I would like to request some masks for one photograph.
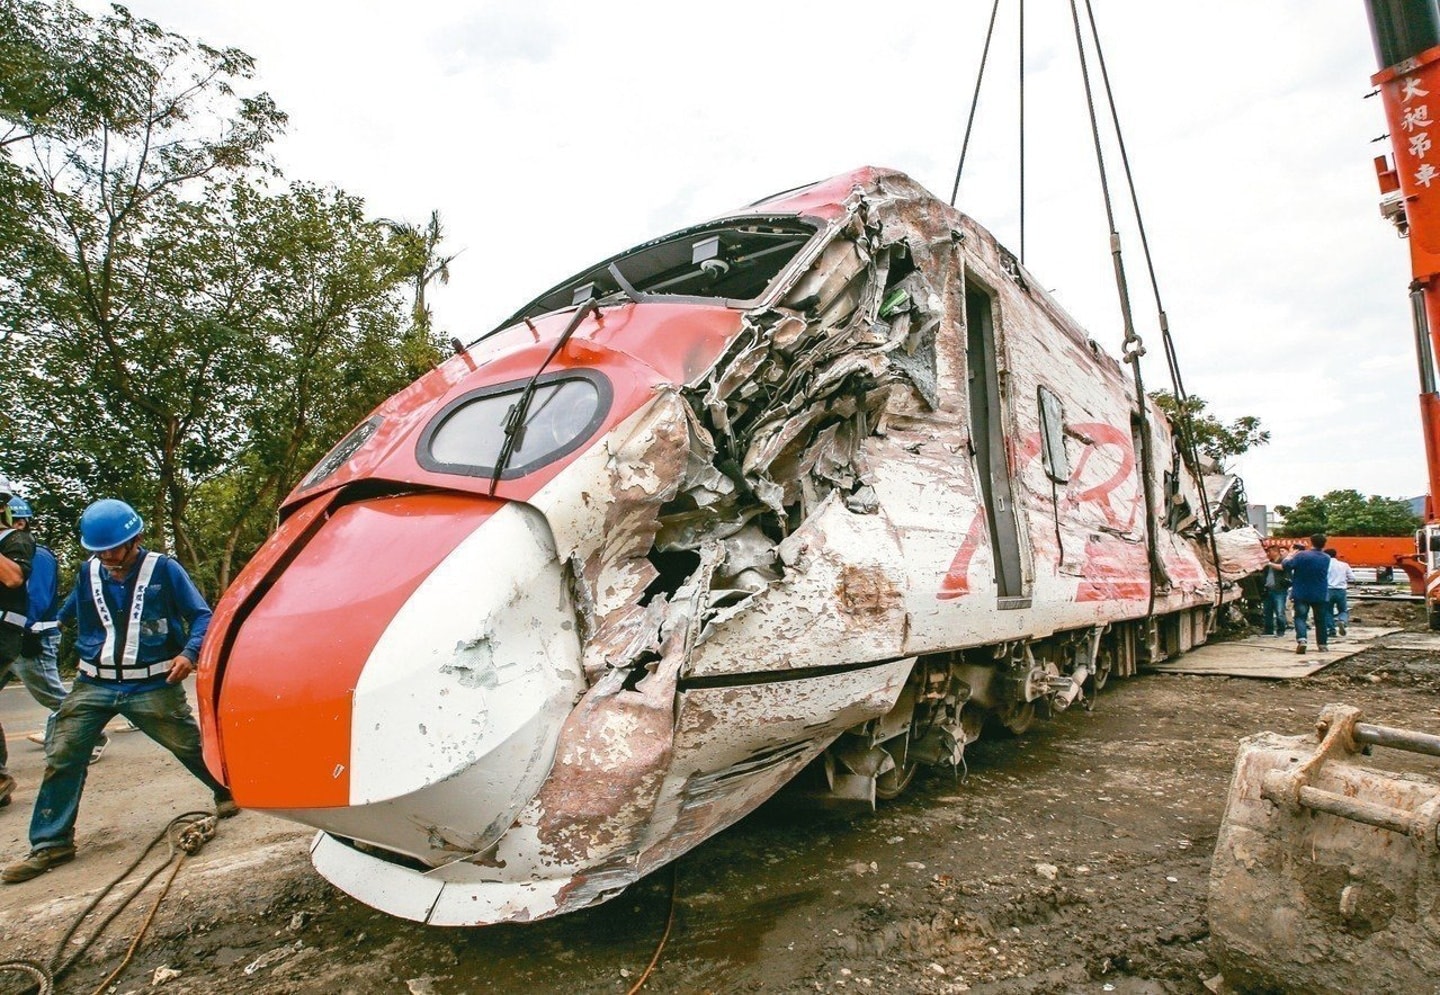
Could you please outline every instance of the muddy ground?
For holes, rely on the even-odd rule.
[[[905,797],[872,813],[816,812],[799,787],[680,860],[674,870],[673,925],[645,992],[768,992],[1201,993],[1217,969],[1207,953],[1206,880],[1239,738],[1261,731],[1306,733],[1327,701],[1357,704],[1370,721],[1440,733],[1440,661],[1424,652],[1384,644],[1291,682],[1153,675],[1109,683],[1093,711],[1072,710],[1016,739],[981,740],[967,752],[968,774],[923,773]],[[257,813],[243,813],[182,868],[133,962],[111,990],[179,993],[626,993],[645,971],[671,915],[671,871],[661,871],[606,905],[539,924],[460,930],[427,928],[388,918],[335,891],[309,870],[306,831]],[[79,831],[80,859],[28,884],[0,888],[0,930],[10,956],[46,958],[81,907],[175,814],[205,803],[204,791],[140,735],[122,736],[93,772]],[[159,884],[121,915],[58,989],[91,992],[121,959]],[[20,793],[0,815],[0,842],[21,857],[40,751],[28,751],[7,717]],[[1366,622],[1424,628],[1418,606],[1359,604],[1354,613]],[[0,991],[20,990],[18,977],[0,977]]]

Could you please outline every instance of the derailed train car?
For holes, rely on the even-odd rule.
[[[622,253],[542,295],[496,331],[386,402],[331,452],[285,501],[282,524],[219,603],[199,670],[206,759],[242,805],[317,826],[313,865],[341,889],[396,916],[450,926],[536,919],[597,904],[741,818],[814,761],[839,796],[870,800],[899,793],[920,764],[956,765],[988,721],[1017,731],[1144,664],[1203,642],[1214,614],[1264,558],[1253,530],[1229,530],[1223,499],[1213,543],[1199,523],[1200,493],[1158,408],[1139,409],[1127,372],[1085,335],[987,232],[896,171],[866,169],[780,195]]]

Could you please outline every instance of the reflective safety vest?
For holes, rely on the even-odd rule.
[[[103,680],[142,680],[168,673],[172,664],[170,658],[146,665],[137,663],[146,591],[152,575],[162,556],[153,552],[146,552],[140,565],[129,607],[123,640],[103,594],[102,579],[103,565],[94,557],[85,564],[94,606],[105,635],[103,645],[96,663],[79,660],[78,670],[87,676]]]

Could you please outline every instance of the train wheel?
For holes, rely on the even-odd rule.
[[[1102,650],[1097,655],[1095,663],[1095,670],[1089,680],[1092,694],[1097,694],[1106,686],[1111,673],[1113,662],[1110,652]]]
[[[890,770],[876,776],[875,793],[878,800],[890,801],[896,799],[909,787],[919,768],[919,764],[909,759],[909,733],[898,737],[880,745],[892,756],[895,766]]]
[[[997,716],[999,723],[1006,732],[1016,736],[1022,735],[1029,730],[1034,723],[1036,716],[1036,706],[1032,700],[1021,704],[1017,704],[1002,716]]]

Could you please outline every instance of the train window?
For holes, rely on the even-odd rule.
[[[1046,472],[1056,483],[1064,483],[1069,480],[1071,469],[1064,445],[1064,424],[1063,407],[1060,397],[1041,384],[1038,389],[1041,429],[1042,462]]]
[[[342,466],[372,437],[383,419],[377,415],[360,424],[339,442],[310,472],[301,482],[300,489],[304,489],[314,486],[332,475]]]
[[[594,371],[562,371],[542,376],[530,400],[523,427],[519,431],[501,479],[514,479],[576,450],[588,440],[603,421],[613,394],[608,380]],[[485,477],[491,476],[505,439],[506,423],[525,389],[526,381],[515,381],[474,391],[448,404],[421,435],[416,458],[422,467],[433,471]]]
[[[761,298],[774,279],[817,232],[814,224],[792,216],[742,218],[697,226],[648,242],[604,261],[545,292],[502,323],[501,329],[520,321],[576,305],[593,296],[601,298],[633,291],[637,297],[721,302],[730,305],[748,304]]]

